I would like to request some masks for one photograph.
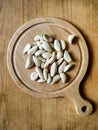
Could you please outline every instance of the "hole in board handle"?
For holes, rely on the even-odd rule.
[[[81,108],[82,112],[86,112],[87,110],[87,106],[84,106]]]

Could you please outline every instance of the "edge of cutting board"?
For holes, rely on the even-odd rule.
[[[64,96],[65,95],[64,91],[65,91],[72,87],[73,85],[74,87],[76,83],[77,85],[79,81],[80,83],[82,79],[83,78],[85,73],[87,69],[88,63],[88,51],[85,40],[84,39],[80,32],[76,29],[73,25],[66,21],[58,18],[48,17],[42,18],[44,17],[39,17],[41,18],[38,18],[31,20],[23,25],[16,31],[11,39],[8,47],[7,56],[7,65],[11,76],[13,80],[17,83],[19,87],[23,89],[25,91],[32,95],[36,95],[35,96],[47,98],[54,97]],[[51,21],[55,23],[55,21],[59,23],[61,22],[64,23],[64,22],[68,24],[71,29],[72,34],[73,33],[75,32],[79,36],[83,43],[83,49],[82,47],[83,55],[81,56],[84,56],[80,70],[78,75],[75,79],[74,82],[71,83],[70,86],[64,88],[58,91],[54,92],[44,92],[42,93],[34,91],[36,90],[31,90],[27,88],[25,88],[23,84],[17,79],[17,75],[14,70],[12,61],[12,57],[14,45],[15,41],[16,43],[17,37],[20,37],[23,31],[24,31],[31,26],[33,25],[31,24],[38,24],[40,20],[41,23],[42,22]],[[74,83],[75,81],[75,84]]]

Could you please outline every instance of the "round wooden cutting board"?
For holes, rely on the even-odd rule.
[[[87,69],[88,63],[88,51],[85,40],[84,39],[80,33],[74,26],[67,22],[67,21],[56,18],[48,17],[45,18],[41,17],[42,18],[38,18],[31,20],[25,24],[20,27],[15,33],[11,39],[8,47],[7,56],[7,62],[9,71],[13,79],[18,85],[21,88],[30,94],[33,95],[46,98],[63,96],[67,96],[69,98],[73,100],[77,113],[84,116],[89,115],[92,111],[92,105],[87,101],[81,98],[79,91],[79,85],[84,76]],[[60,40],[64,39],[63,40],[67,41],[67,48],[71,55],[75,63],[75,67],[68,72],[67,71],[68,78],[68,82],[63,84],[60,80],[58,83],[51,85],[52,84],[43,83],[39,83],[35,81],[31,81],[30,79],[30,75],[34,68],[29,69],[25,69],[25,67],[27,56],[22,54],[24,48],[27,43],[33,43],[35,34],[47,34],[53,36],[57,39]],[[75,43],[70,45],[67,39],[70,34],[74,34],[78,37]]]

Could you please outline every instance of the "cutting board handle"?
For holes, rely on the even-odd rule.
[[[83,96],[80,95],[79,88],[79,83],[78,86],[74,86],[76,87],[72,86],[74,87],[69,90],[68,91],[66,95],[66,96],[72,100],[75,106],[75,107],[77,114],[81,115],[82,116],[87,116],[91,114],[93,110],[93,107],[91,103],[85,99],[81,97]]]
[[[80,95],[78,96],[76,96],[78,97],[73,100],[75,107],[77,113],[82,116],[87,116],[91,114],[93,110],[92,104],[88,101],[83,99]]]

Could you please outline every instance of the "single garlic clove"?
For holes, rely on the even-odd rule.
[[[45,63],[43,62],[41,62],[41,68],[44,69],[45,67]]]
[[[53,79],[51,83],[52,84],[53,84],[59,81],[60,79],[60,75],[55,75],[53,78]]]
[[[43,45],[41,44],[39,47],[40,51],[41,50],[43,49]]]
[[[38,75],[41,79],[44,79],[42,71],[39,67],[35,67],[35,69]]]
[[[35,56],[38,56],[45,52],[44,50],[39,50],[35,52]]]
[[[42,35],[37,34],[34,38],[34,41],[38,41],[43,39]]]
[[[64,67],[65,67],[67,63],[64,61],[63,62],[59,67],[58,70],[59,73],[62,73],[64,71]]]
[[[55,61],[56,58],[56,56],[55,52],[53,52],[51,58],[49,60],[48,58],[45,64],[45,67],[49,67],[47,66],[51,64]]]
[[[48,59],[53,55],[49,52],[44,52],[43,54],[42,52],[42,57],[46,59]]]
[[[76,64],[71,63],[67,65],[64,67],[64,72],[66,72],[74,65]]]
[[[42,43],[39,41],[37,41],[36,44],[40,50],[44,48],[42,48]]]
[[[66,49],[64,53],[64,58],[67,63],[68,61],[68,63],[72,61],[72,59],[70,55]]]
[[[45,50],[51,52],[52,52],[52,48],[51,47],[48,43],[44,41],[43,44],[44,51]]]
[[[58,66],[62,63],[64,59],[62,58],[60,58],[57,62],[57,66]]]
[[[32,72],[30,76],[30,77],[32,81],[36,81],[38,78],[38,74],[36,72]]]
[[[46,82],[48,78],[48,69],[44,69],[43,71],[43,75]]]
[[[65,50],[66,46],[66,42],[63,40],[60,41],[62,50]]]
[[[61,80],[64,84],[67,80],[67,75],[64,73],[60,73]]]
[[[33,56],[33,60],[36,66],[40,66],[41,65],[41,61],[35,56]]]
[[[52,79],[49,73],[48,72],[48,76],[47,83],[50,84]]]
[[[44,41],[48,42],[52,42],[52,40],[53,40],[51,36],[49,36],[46,34],[44,34],[43,37]]]
[[[42,44],[40,41],[37,41],[36,44],[38,47]]]
[[[46,81],[44,79],[40,79],[38,80],[36,81],[40,83],[42,83]]]
[[[54,47],[56,51],[60,51],[61,49],[60,44],[58,40],[55,40],[54,43]]]
[[[37,41],[36,44],[40,50],[43,50],[43,43],[42,45],[41,41]]]
[[[31,68],[34,64],[33,60],[31,56],[28,56],[27,59],[25,67],[27,69]]]
[[[57,66],[55,61],[51,66],[50,70],[50,74],[52,78],[56,73],[57,71]]]
[[[36,52],[38,47],[36,46],[32,47],[28,52],[28,55],[32,55]]]
[[[31,46],[29,43],[25,46],[25,47],[23,51],[23,54],[25,54],[30,50]]]
[[[68,41],[71,45],[72,44],[74,39],[75,39],[76,35],[74,34],[72,34],[68,36]]]
[[[57,54],[57,59],[59,59],[63,57],[63,52],[62,51],[58,51]]]

